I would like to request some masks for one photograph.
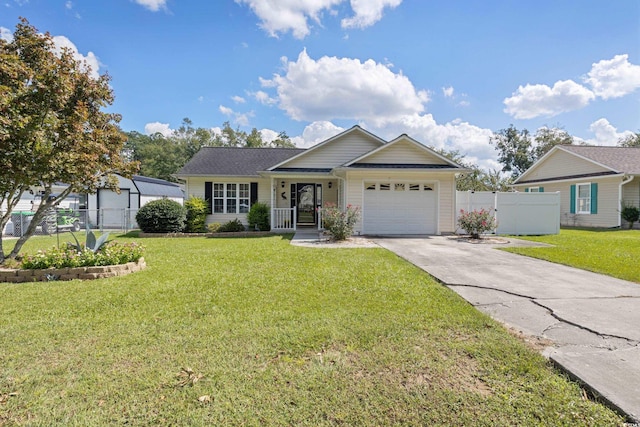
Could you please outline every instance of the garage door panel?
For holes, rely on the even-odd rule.
[[[405,191],[377,190],[365,190],[363,208],[363,232],[367,234],[434,234],[437,230],[437,191]]]

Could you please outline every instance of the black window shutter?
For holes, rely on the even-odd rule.
[[[212,205],[212,198],[213,194],[212,187],[212,182],[205,182],[205,195],[204,197],[208,204],[208,208],[209,214],[213,214]]]
[[[250,204],[251,206],[257,202],[258,200],[258,183],[256,182],[251,182],[250,185]]]

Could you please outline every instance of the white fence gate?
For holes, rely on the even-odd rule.
[[[558,234],[560,229],[560,192],[551,193],[493,192],[469,192],[456,191],[456,204],[457,208],[456,219],[460,216],[460,210],[469,211],[484,209],[494,213],[497,224],[496,234],[527,235]],[[458,230],[459,233],[465,233],[465,230]]]

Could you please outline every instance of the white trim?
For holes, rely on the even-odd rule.
[[[601,175],[595,176],[579,177],[560,179],[555,179],[551,178],[549,179],[532,182],[524,183],[519,184],[515,183],[508,185],[511,187],[526,187],[536,183],[542,185],[549,183],[554,183],[569,182],[574,183],[582,179],[589,179],[594,180],[626,176],[625,174],[621,173],[617,174]]]
[[[619,185],[618,199],[618,203],[619,209],[622,209],[622,199],[623,201],[622,192],[622,186],[628,183],[633,181],[635,176],[634,175],[630,175],[630,176],[623,177],[622,181]],[[618,215],[618,227],[622,227],[622,219],[621,215]]]
[[[591,214],[592,199],[591,188],[591,181],[586,183],[575,183],[576,189],[576,201],[575,199],[576,212],[574,213],[581,215]],[[581,198],[580,195],[580,186],[587,186],[589,193],[587,210],[580,210],[580,204],[579,202]],[[581,199],[587,199],[586,197]]]

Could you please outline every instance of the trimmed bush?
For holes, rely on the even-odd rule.
[[[252,205],[247,215],[247,218],[249,226],[249,230],[268,231],[270,230],[270,210],[268,205],[263,203],[257,202]]]
[[[640,220],[640,208],[627,204],[623,202],[621,213],[621,217],[628,223],[628,228],[632,230],[634,223]]]
[[[468,211],[460,210],[460,215],[458,219],[458,226],[463,229],[474,239],[479,239],[481,234],[495,230],[497,227],[497,223],[494,217],[489,210],[482,209],[479,211]]]
[[[182,232],[184,228],[186,219],[186,208],[179,203],[168,199],[161,199],[150,202],[139,209],[136,215],[136,220],[142,231],[149,233],[163,233]]]
[[[335,204],[327,202],[324,207],[320,210],[323,223],[325,230],[331,234],[334,240],[339,241],[344,240],[351,236],[355,225],[359,219],[360,215],[360,208],[349,205],[347,207],[344,211],[339,209]]]
[[[204,233],[206,230],[206,220],[207,212],[209,207],[207,201],[199,197],[191,197],[185,201],[185,207],[187,211],[186,216],[186,221],[185,232],[192,233]]]
[[[245,227],[240,220],[236,218],[236,219],[227,222],[223,224],[218,228],[217,232],[241,232],[245,231]]]
[[[219,223],[211,223],[207,225],[207,231],[210,233],[214,233],[218,232],[218,231],[221,226],[221,224]]]

